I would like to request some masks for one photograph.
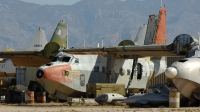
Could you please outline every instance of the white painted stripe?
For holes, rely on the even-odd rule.
[[[170,97],[169,102],[180,102],[180,98],[171,98]]]

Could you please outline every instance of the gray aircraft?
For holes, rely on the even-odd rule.
[[[169,101],[169,95],[170,89],[164,84],[158,84],[153,88],[151,93],[139,94],[133,95],[127,98],[122,96],[122,95],[115,93],[106,93],[102,94],[94,100],[98,103],[101,104],[113,104],[117,102],[117,101],[121,101],[124,102],[131,107],[136,106],[144,106],[146,105],[155,106],[168,105]]]
[[[188,101],[194,104],[198,104],[196,101],[200,100],[200,61],[200,51],[199,46],[200,44],[193,38],[189,35],[185,34],[183,34],[178,36],[182,37],[182,40],[179,40],[178,44],[183,44],[184,42],[188,42],[191,44],[187,44],[185,47],[185,49],[190,49],[190,50],[186,56],[186,58],[180,60],[175,62],[169,67],[166,69],[165,74],[167,78],[169,78],[174,85],[182,94],[184,96],[189,99],[189,100],[186,102],[188,106]],[[199,100],[196,100],[197,99]]]

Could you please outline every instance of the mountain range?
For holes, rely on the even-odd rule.
[[[148,20],[148,16],[151,14],[158,14],[161,6],[160,0],[93,0],[81,0],[81,1],[69,6],[63,5],[42,5],[31,3],[24,2],[19,0],[0,0],[0,44],[1,51],[7,47],[11,47],[15,49],[21,49],[26,48],[34,36],[34,34],[39,27],[44,30],[46,34],[48,40],[50,40],[56,26],[59,21],[63,20],[67,23],[68,27],[69,47],[83,47],[84,40],[87,47],[96,47],[98,43],[104,42],[104,46],[116,46],[121,41],[125,39],[129,39],[134,40],[135,37],[139,28],[142,24],[147,24]],[[163,4],[167,10],[167,43],[171,43],[176,36],[180,34],[189,34],[197,39],[197,33],[200,29],[199,25],[200,11],[199,7],[200,1],[198,0],[163,0]]]

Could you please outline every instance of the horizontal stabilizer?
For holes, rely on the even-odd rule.
[[[25,49],[27,50],[40,51],[45,48],[43,47],[47,44],[47,40],[45,32],[40,28],[36,31],[36,32],[34,37],[31,43],[30,42],[30,46],[27,48]]]

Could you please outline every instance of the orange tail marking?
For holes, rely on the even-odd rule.
[[[159,16],[158,25],[156,33],[155,44],[165,44],[166,42],[166,8],[165,7],[161,7],[159,11]]]

